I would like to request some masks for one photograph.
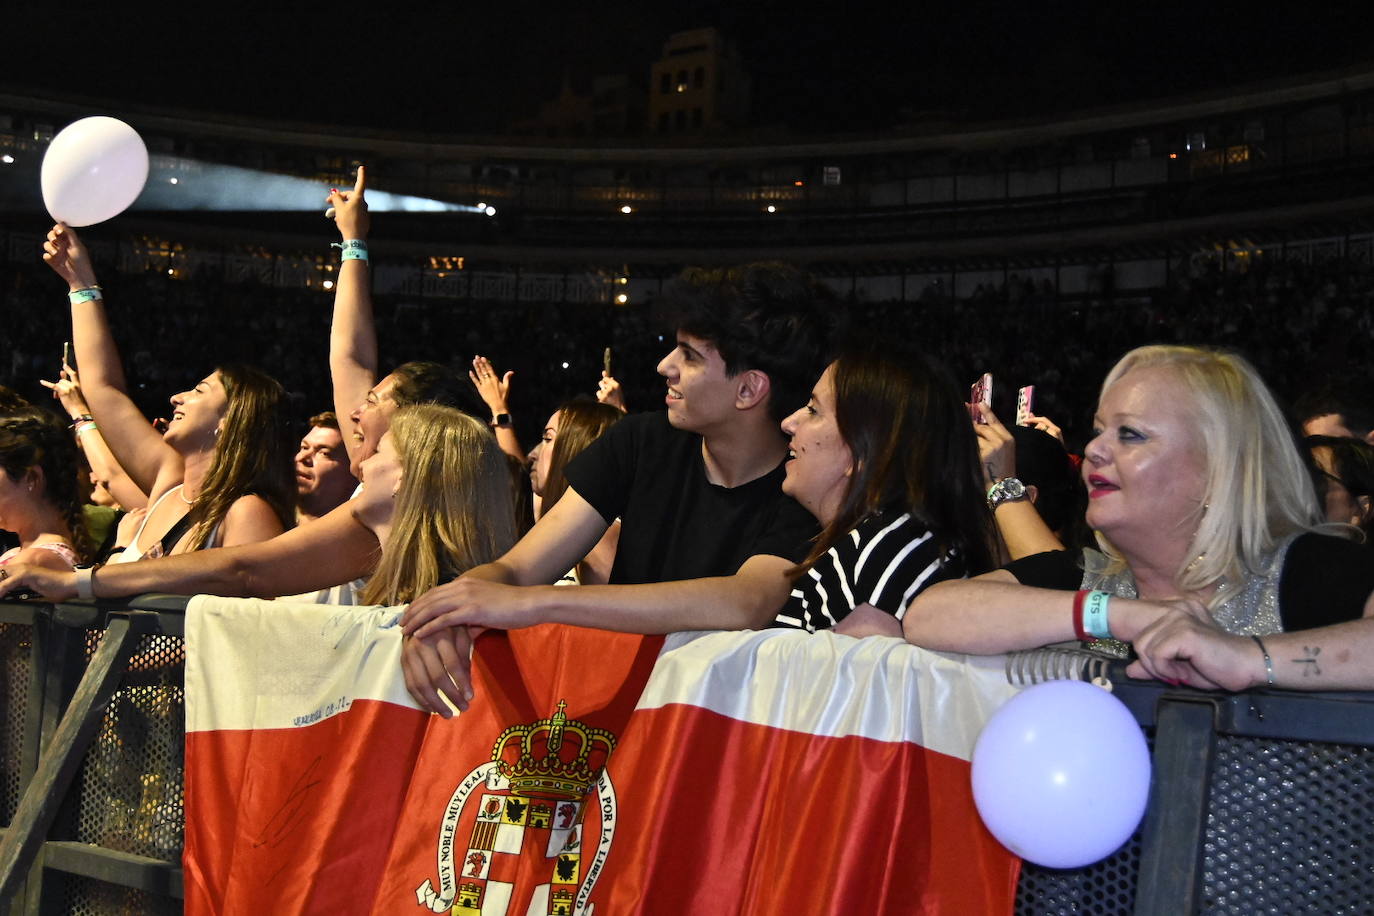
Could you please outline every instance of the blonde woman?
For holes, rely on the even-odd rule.
[[[487,425],[457,410],[432,404],[398,409],[375,451],[361,464],[362,486],[359,495],[311,524],[259,543],[102,568],[90,579],[95,597],[115,597],[156,591],[178,594],[213,594],[236,597],[277,597],[327,588],[371,575],[361,597],[366,604],[402,604],[438,583],[500,556],[516,539],[514,509],[504,455]],[[17,587],[27,587],[54,601],[75,595],[76,575],[27,567],[12,568],[10,580],[0,582],[0,597]]]
[[[989,654],[1070,640],[1109,636],[1129,642],[1167,618],[1203,615],[1227,632],[1253,637],[1257,652],[1265,634],[1332,624],[1374,614],[1374,567],[1362,545],[1316,531],[1324,523],[1307,471],[1278,405],[1252,366],[1237,355],[1197,347],[1153,346],[1130,351],[1110,372],[1104,384],[1081,471],[1090,496],[1086,519],[1097,535],[1101,550],[1037,554],[972,580],[937,584],[915,600],[903,623],[907,639],[927,648]]]
[[[188,390],[170,397],[173,412],[164,434],[152,429],[127,393],[125,380],[89,255],[74,231],[60,223],[48,235],[43,259],[69,284],[75,354],[82,371],[82,389],[95,423],[114,457],[138,489],[148,494],[148,511],[133,541],[113,562],[123,562],[217,546],[230,546],[269,539],[293,524],[294,485],[290,452],[277,414],[284,395],[278,382],[246,366],[222,366]]]

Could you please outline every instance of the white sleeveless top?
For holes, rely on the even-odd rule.
[[[156,544],[145,552],[140,550],[138,545],[149,519],[155,512],[159,505],[174,492],[180,495],[183,486],[179,484],[164,492],[153,504],[145,515],[131,543],[118,553],[110,557],[106,564],[119,564],[163,556],[161,543]],[[216,525],[205,546],[210,547],[218,546],[221,525]]]

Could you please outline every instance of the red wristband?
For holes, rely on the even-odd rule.
[[[1084,602],[1090,592],[1086,590],[1076,591],[1073,604],[1072,620],[1076,638],[1082,641],[1093,641],[1094,637],[1085,630],[1084,623]]]

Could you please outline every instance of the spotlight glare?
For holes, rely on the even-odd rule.
[[[175,177],[169,178],[169,183],[173,185],[179,184],[179,179]]]
[[[620,207],[620,212],[627,215],[633,213],[633,207],[627,204]]]
[[[771,204],[766,207],[766,212],[770,213],[775,213],[777,209],[775,205],[771,205]]]
[[[481,211],[485,211],[487,205],[484,201],[480,201],[476,204],[476,208],[479,212]]]
[[[627,294],[623,293],[616,296],[616,303],[623,305],[627,303],[629,298]]]
[[[569,363],[565,361],[561,363],[561,367],[565,370],[569,368]]]
[[[496,208],[492,206],[487,206],[484,210],[485,214],[489,217],[494,217],[496,214]]]
[[[5,154],[2,156],[0,156],[0,162],[3,162],[5,164],[12,164],[16,161],[13,156],[9,154]]]
[[[323,289],[327,291],[334,289],[334,281],[327,279],[322,282]]]

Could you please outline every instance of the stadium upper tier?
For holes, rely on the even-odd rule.
[[[146,139],[154,162],[148,190],[128,218],[136,224],[192,233],[213,224],[217,232],[261,237],[261,216],[236,211],[272,211],[275,239],[316,238],[325,189],[350,183],[353,165],[367,163],[374,186],[440,208],[389,216],[386,231],[401,247],[426,256],[453,254],[505,263],[609,260],[648,265],[774,256],[812,263],[926,265],[970,260],[1071,255],[1102,248],[1148,253],[1240,236],[1270,240],[1368,228],[1374,198],[1374,68],[1043,120],[972,125],[923,124],[884,136],[765,142],[753,134],[697,146],[684,139],[579,146],[429,138],[248,121],[113,102],[0,94],[0,206],[16,221],[42,212],[37,175],[42,153],[57,129],[82,116],[107,113],[130,122]],[[198,191],[198,185],[225,184],[227,175],[244,186],[236,204]],[[298,180],[305,194],[275,194],[283,176]]]

